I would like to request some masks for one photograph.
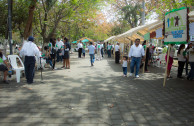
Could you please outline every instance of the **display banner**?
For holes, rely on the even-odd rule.
[[[172,10],[172,11],[166,13],[165,16],[165,29],[164,40],[164,44],[185,44],[188,42],[188,38],[187,34],[188,34],[187,24],[188,26],[187,21],[188,20],[187,13],[187,9],[186,7],[182,7],[182,8]]]

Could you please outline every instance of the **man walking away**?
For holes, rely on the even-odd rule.
[[[81,58],[82,50],[83,46],[81,42],[81,40],[78,44],[78,58]]]
[[[142,57],[143,57],[144,60],[145,52],[144,54],[144,49],[142,45],[140,45],[140,39],[136,39],[135,42],[134,46],[133,44],[129,52],[129,61],[131,58],[130,68],[130,72],[129,76],[133,76],[132,75],[134,72],[134,67],[136,64],[136,70],[135,77],[138,78],[139,78],[139,70]]]
[[[95,47],[92,43],[91,41],[90,44],[88,47],[90,57],[91,65],[92,67],[94,63],[94,62],[93,58],[94,60]]]
[[[119,44],[118,42],[117,45],[115,47],[115,63],[118,64],[119,64],[120,57],[120,53]]]
[[[20,52],[20,56],[25,56],[24,67],[25,65],[25,73],[27,81],[28,84],[32,84],[33,82],[34,75],[35,61],[35,54],[39,59],[41,56],[39,52],[39,49],[38,49],[36,44],[34,42],[33,44],[34,38],[30,36],[28,39],[28,42],[25,42]]]

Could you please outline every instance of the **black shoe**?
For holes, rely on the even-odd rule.
[[[10,83],[6,80],[4,80],[3,83],[8,84]]]

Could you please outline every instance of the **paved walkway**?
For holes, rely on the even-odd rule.
[[[22,79],[22,84],[16,84],[15,80],[9,85],[0,85],[0,126],[194,126],[194,82],[174,78],[168,81],[165,88],[162,87],[164,70],[157,68],[149,68],[149,70],[155,73],[147,73],[139,79],[122,77],[121,65],[116,65],[112,59],[104,59],[101,61],[96,61],[94,67],[90,67],[89,58],[83,59],[77,59],[77,54],[74,54],[71,58],[71,70],[54,70],[56,71],[47,70],[43,72],[44,83],[41,83],[40,76],[40,72],[37,73],[35,79],[35,84],[31,85],[25,85],[25,79]],[[62,63],[56,66],[61,67]]]

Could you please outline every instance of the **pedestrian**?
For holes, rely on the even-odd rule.
[[[86,43],[83,43],[82,54],[83,52],[83,56],[85,59],[85,55]]]
[[[120,56],[120,49],[119,45],[121,44],[117,43],[117,45],[115,47],[115,63],[118,64],[119,64]]]
[[[185,69],[187,77],[189,72],[188,71],[188,64],[189,66],[188,58],[186,58],[186,66]],[[186,53],[187,54],[188,54],[188,50],[193,47],[191,46],[192,44],[193,43],[188,43],[188,45],[185,51]]]
[[[52,39],[51,37],[49,44],[48,43],[49,49],[49,51],[50,57],[52,61],[53,67],[52,65],[52,70],[53,70],[57,69],[55,68],[56,54],[56,39],[54,38]]]
[[[179,78],[183,78],[182,75],[182,74],[186,60],[186,53],[184,49],[185,49],[185,44],[181,44],[177,53],[178,61],[178,72],[177,77]]]
[[[50,68],[52,68],[53,64],[52,63],[52,59],[51,59],[49,51],[48,46],[45,46],[44,49],[46,53],[45,55],[46,63],[50,65]]]
[[[64,38],[64,46],[63,50],[64,48],[63,53],[64,51],[63,60],[64,58],[63,63],[63,67],[62,68],[70,69],[70,53],[69,53],[71,49],[71,47],[67,38]]]
[[[83,45],[81,42],[82,41],[80,41],[77,46],[78,46],[78,58],[81,58],[82,51]]]
[[[142,45],[140,45],[140,39],[137,38],[135,41],[135,44],[131,46],[129,53],[129,61],[131,58],[130,68],[130,72],[129,76],[132,76],[134,72],[134,67],[136,64],[136,70],[135,77],[138,78],[139,78],[139,72],[140,64],[143,57],[143,61],[145,58],[144,59],[145,54],[144,49]]]
[[[112,44],[112,55],[114,55],[114,44]]]
[[[20,52],[20,56],[25,56],[24,67],[25,65],[25,73],[27,81],[28,84],[32,84],[34,81],[33,82],[35,67],[35,54],[39,59],[41,56],[39,50],[37,46],[34,42],[34,38],[30,36],[28,39],[28,42],[25,42]]]
[[[104,54],[104,45],[102,41],[101,43],[101,54],[102,58]]]
[[[191,68],[188,75],[187,79],[190,80],[194,80],[194,44],[192,47],[192,44],[187,45],[191,47],[190,48],[188,51],[188,61],[190,65]]]
[[[101,50],[101,46],[100,42],[98,42],[97,47],[97,58],[95,59],[99,60],[102,60]]]
[[[111,54],[112,46],[110,42],[107,47],[107,50],[108,58],[111,58]]]
[[[127,77],[127,69],[128,61],[126,56],[125,55],[121,61],[122,66],[123,70],[123,77]]]
[[[61,61],[62,63],[62,49],[64,44],[61,40],[59,36],[57,39],[56,45],[57,55],[57,62]]]
[[[0,49],[0,71],[3,71],[4,76],[3,83],[8,84],[10,83],[7,81],[8,70],[9,66],[10,65],[8,65],[6,57],[5,57],[1,51]]]
[[[146,48],[147,45],[146,45],[146,40],[143,42],[142,46],[143,46],[144,50],[146,50],[146,57],[145,57],[145,68],[144,69],[145,69],[145,72],[150,72],[148,71],[148,63],[149,63],[150,57],[151,56],[151,53],[150,53],[150,47],[148,47]],[[147,50],[146,49],[147,49]]]
[[[91,41],[90,44],[88,47],[90,57],[91,65],[92,66],[94,65],[94,61],[95,57],[94,59],[95,51],[95,47],[92,43]]]
[[[173,64],[173,59],[175,52],[175,50],[173,46],[174,46],[174,44],[170,44],[170,47],[167,48],[170,48],[169,56],[169,60],[167,70],[167,78],[172,78],[172,76],[170,76],[171,69]],[[167,61],[167,53],[165,57],[166,63]],[[168,54],[168,51],[167,52]]]

